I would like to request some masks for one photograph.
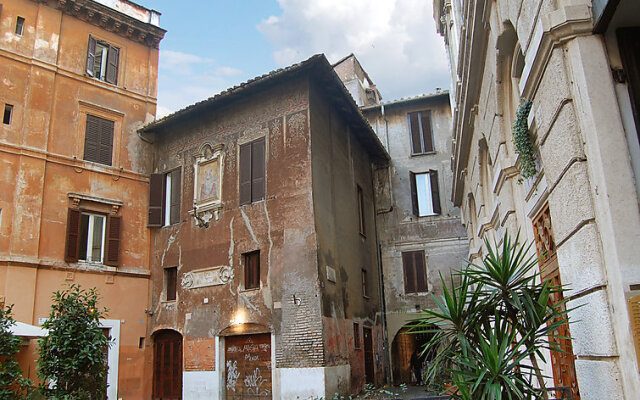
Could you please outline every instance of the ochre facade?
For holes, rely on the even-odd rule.
[[[136,130],[155,116],[157,86],[158,44],[164,33],[157,25],[158,14],[131,3],[116,3],[129,9],[119,12],[98,2],[89,1],[81,4],[51,1],[6,0],[2,2],[0,18],[0,107],[5,109],[5,119],[0,127],[0,297],[8,304],[14,304],[14,319],[37,326],[48,316],[53,292],[73,283],[86,288],[96,287],[101,297],[100,305],[108,309],[105,323],[116,343],[110,350],[109,398],[140,399],[149,397],[150,366],[149,317],[145,311],[150,303],[150,232],[146,226],[148,178],[152,165],[152,147],[137,135]],[[97,215],[121,217],[119,248],[112,246],[118,261],[109,267],[99,260],[67,262],[66,257],[69,209]],[[85,160],[85,137],[88,115],[113,122],[111,165]],[[117,82],[113,84],[87,72],[87,55],[90,36],[119,50],[115,68]],[[35,378],[35,345],[33,340],[20,354],[21,365],[29,377]],[[7,105],[12,106],[7,120]]]

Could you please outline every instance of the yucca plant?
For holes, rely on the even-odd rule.
[[[423,310],[421,316],[414,323],[413,333],[431,333],[431,338],[423,350],[436,352],[427,376],[433,376],[435,371],[445,368],[451,372],[454,386],[453,397],[466,400],[549,399],[538,360],[544,361],[543,349],[562,351],[556,344],[559,337],[555,335],[559,326],[567,322],[567,312],[564,302],[554,303],[550,300],[554,293],[560,292],[562,288],[542,280],[537,268],[539,259],[532,253],[532,245],[519,244],[519,233],[513,241],[506,233],[500,246],[485,241],[488,255],[478,264],[471,263],[451,276],[448,281],[441,276],[443,294],[439,297],[434,296],[436,307],[432,310]]]

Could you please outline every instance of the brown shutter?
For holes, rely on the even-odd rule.
[[[115,266],[119,266],[119,261],[121,237],[121,224],[122,218],[119,216],[110,215],[108,217],[106,235],[107,233],[106,242],[106,249],[105,253],[106,255],[104,263],[106,265]]]
[[[117,83],[118,70],[119,54],[119,49],[116,47],[110,45],[108,50],[107,57],[107,67],[105,80],[109,83],[116,85]]]
[[[80,236],[81,214],[79,210],[69,208],[68,213],[65,254],[65,261],[70,262],[77,262],[79,255]]]
[[[239,182],[239,191],[240,205],[251,203],[251,188],[252,184],[251,179],[251,143],[247,144],[240,145],[239,169],[240,167]]]
[[[403,267],[404,273],[405,293],[415,293],[416,289],[415,285],[416,281],[415,273],[414,258],[412,252],[403,252],[402,257]]]
[[[441,214],[441,207],[439,194],[438,177],[438,173],[434,170],[430,170],[429,175],[431,186],[431,192],[433,208],[433,212],[437,214]]]
[[[431,113],[428,111],[422,111],[421,114],[421,122],[422,132],[424,147],[424,152],[429,152],[434,151],[432,132],[431,119]]]
[[[85,143],[84,150],[84,160],[95,162],[99,162],[99,146],[101,134],[101,129],[100,118],[96,117],[92,115],[87,115],[86,118]]]
[[[114,122],[109,120],[99,118],[100,124],[99,154],[98,158],[98,162],[102,164],[108,165],[112,165],[113,144],[114,126]]]
[[[412,210],[414,215],[418,216],[418,204],[417,191],[416,178],[416,174],[410,171],[411,199],[412,197]]]
[[[180,222],[181,190],[181,168],[171,171],[171,193],[170,216],[170,224],[172,224]]]
[[[164,182],[165,184],[164,174],[151,174],[150,177],[149,192],[148,227],[161,227],[164,223],[163,219],[164,215],[163,211],[164,193]]]
[[[422,149],[420,130],[419,122],[418,113],[410,113],[408,116],[411,136],[412,154],[418,154],[423,152]]]
[[[262,138],[252,142],[251,157],[251,202],[255,202],[265,198],[265,139]]]
[[[251,273],[252,281],[251,283],[253,288],[259,288],[260,286],[260,252],[256,252],[251,255]]]
[[[627,299],[628,305],[628,310],[630,319],[630,323],[636,352],[636,357],[640,364],[640,296],[635,296]]]
[[[93,77],[94,75],[95,51],[96,49],[96,39],[91,36],[89,36],[87,56],[86,69],[86,73],[91,76]]]
[[[166,300],[171,301],[176,300],[177,286],[177,267],[170,267],[166,269]]]
[[[628,83],[628,89],[633,113],[636,125],[638,137],[640,141],[640,39],[640,28],[623,28],[616,31],[618,42],[620,55],[624,70]]]
[[[426,292],[427,290],[426,270],[425,265],[425,256],[424,251],[414,251],[414,264],[415,270],[416,282],[415,286],[416,292]]]

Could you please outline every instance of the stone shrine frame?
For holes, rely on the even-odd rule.
[[[195,218],[198,225],[207,225],[212,218],[219,219],[219,213],[223,206],[222,201],[223,153],[224,144],[221,143],[213,146],[208,143],[206,143],[201,146],[199,151],[195,157],[194,168],[194,187],[193,210],[189,212]]]

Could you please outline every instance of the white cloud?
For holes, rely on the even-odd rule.
[[[159,88],[158,95],[158,103],[156,117],[160,118],[194,103],[211,97],[223,90],[237,84],[236,80],[243,74],[242,70],[228,66],[217,66],[214,59],[201,57],[197,55],[168,50],[161,50],[160,54],[158,84]]]
[[[222,66],[224,67],[219,67],[215,69],[215,74],[219,76],[234,76],[242,74],[242,70],[230,67],[226,67]]]
[[[432,92],[436,87],[447,88],[449,84],[448,63],[442,38],[437,35],[433,18],[431,2],[422,0],[327,0],[319,1],[297,0],[278,0],[283,13],[279,16],[271,16],[262,21],[258,28],[276,48],[273,54],[274,61],[281,66],[292,64],[317,53],[325,53],[331,63],[353,52],[358,58],[386,100]]]
[[[212,64],[213,60],[195,55],[169,50],[160,50],[159,59],[159,68],[171,71],[171,72],[185,75],[192,74],[198,65],[203,65]]]

